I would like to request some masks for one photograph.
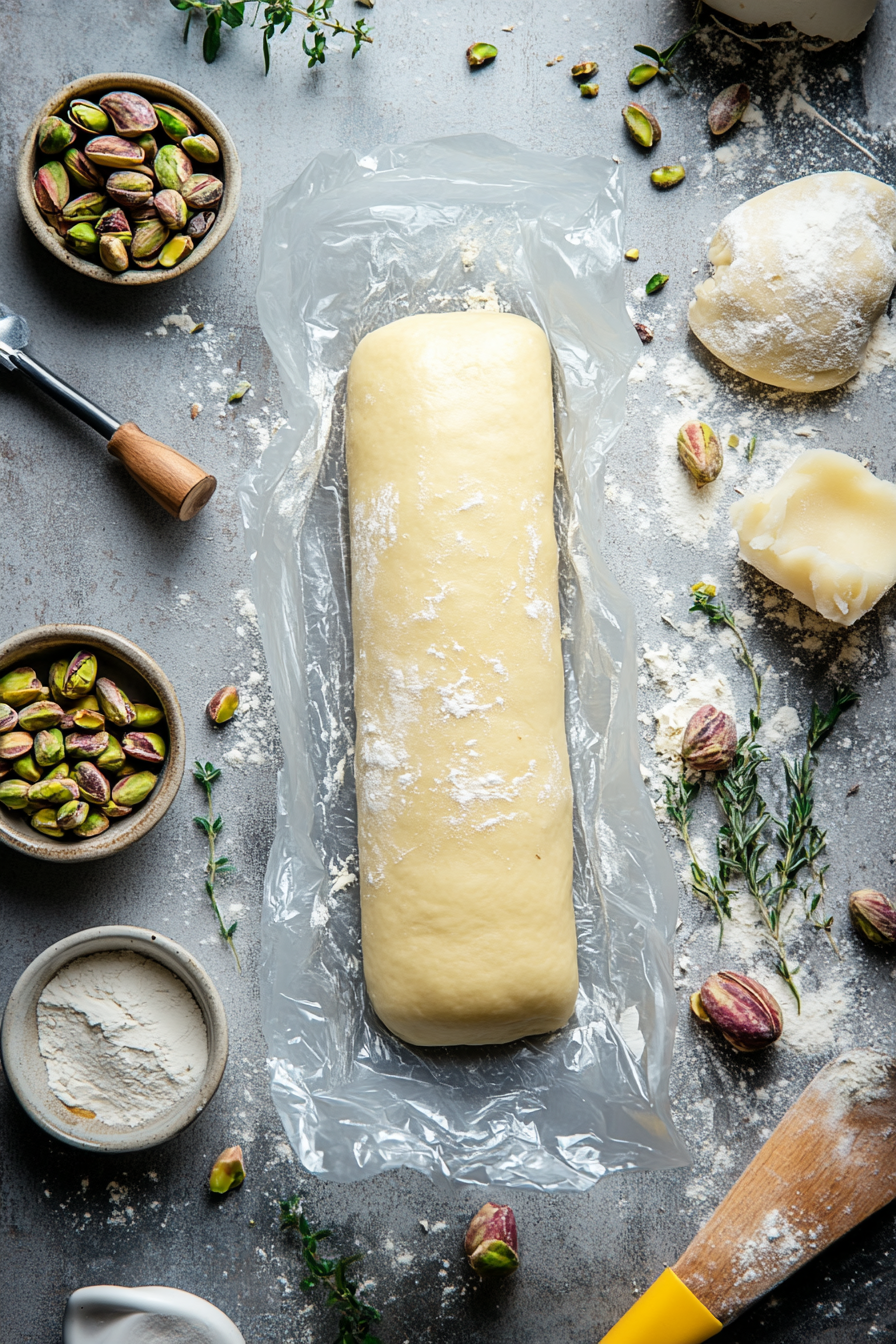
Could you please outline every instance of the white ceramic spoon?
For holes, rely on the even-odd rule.
[[[63,1323],[63,1344],[145,1344],[168,1341],[178,1344],[245,1344],[244,1336],[224,1313],[203,1299],[182,1290],[161,1286],[151,1286],[131,1288],[98,1284],[76,1290],[68,1300]]]

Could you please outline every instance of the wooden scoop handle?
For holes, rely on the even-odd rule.
[[[172,515],[182,521],[190,520],[204,507],[216,489],[216,479],[179,452],[147,435],[133,421],[121,425],[108,443],[109,452],[123,463],[127,470],[156,501]]]

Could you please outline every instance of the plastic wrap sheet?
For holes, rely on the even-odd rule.
[[[676,883],[639,772],[636,730],[636,657],[634,616],[599,555],[603,465],[622,425],[626,380],[640,347],[625,311],[620,267],[623,208],[621,169],[606,158],[559,159],[478,134],[354,153],[323,153],[267,208],[258,299],[262,327],[279,366],[288,421],[240,485],[256,602],[284,744],[277,827],[266,875],[261,992],[273,1095],[288,1136],[306,1169],[346,1181],[404,1164],[439,1179],[583,1191],[607,1171],[682,1165],[688,1157],[670,1119],[667,1086],[675,1023],[670,947],[677,911]],[[510,1045],[480,1049],[418,1049],[402,1043],[380,1026],[366,999],[361,964],[354,784],[350,572],[343,434],[345,375],[354,348],[365,332],[406,315],[496,302],[541,324],[553,348],[558,439],[562,462],[554,500],[560,560],[569,743],[575,795],[575,896],[581,983],[575,1016],[562,1032]]]

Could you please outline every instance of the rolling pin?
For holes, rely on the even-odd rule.
[[[868,1049],[854,1049],[824,1066],[796,1101],[719,1206],[673,1267],[667,1269],[605,1337],[601,1344],[701,1344],[825,1248],[896,1197],[896,1058]]]

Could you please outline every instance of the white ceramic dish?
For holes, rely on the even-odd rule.
[[[213,982],[204,969],[187,950],[159,933],[133,926],[104,926],[79,932],[47,948],[23,972],[10,994],[0,1027],[0,1051],[4,1071],[19,1102],[34,1121],[55,1138],[86,1151],[129,1152],[150,1148],[167,1141],[194,1121],[212,1098],[224,1073],[228,1051],[228,1029],[223,1005]],[[50,1091],[46,1066],[38,1045],[37,1002],[44,988],[61,967],[76,958],[93,953],[126,950],[157,960],[182,980],[195,999],[205,1021],[208,1043],[208,1060],[203,1078],[193,1093],[164,1114],[143,1125],[128,1129],[115,1129],[94,1118],[83,1117],[70,1110]]]

